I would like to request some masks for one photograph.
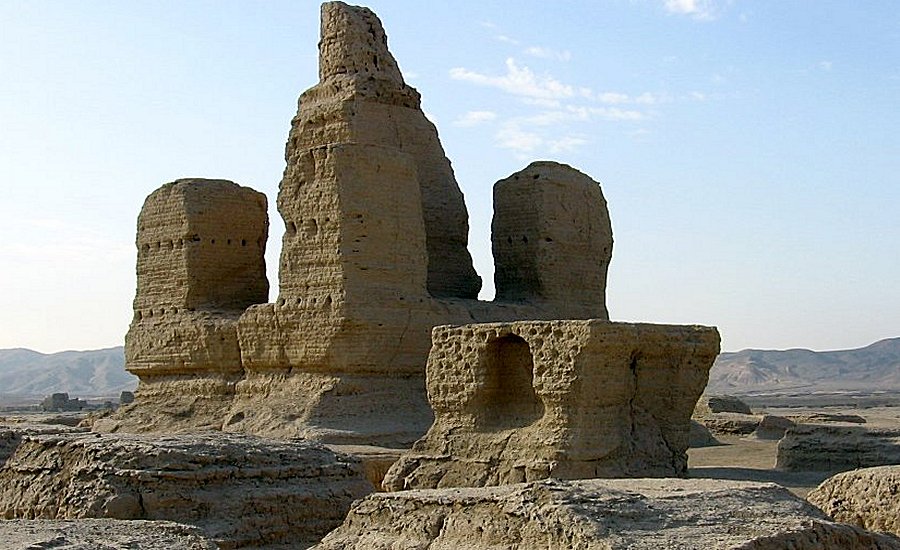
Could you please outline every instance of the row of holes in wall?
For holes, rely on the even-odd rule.
[[[192,308],[188,308],[181,310],[175,307],[169,309],[163,308],[156,309],[138,310],[134,312],[135,320],[140,321],[146,318],[152,318],[156,316],[160,317],[166,315],[167,313],[176,314],[182,311],[192,312],[196,310]]]
[[[285,221],[286,231],[289,236],[294,236],[299,234],[299,230],[302,229],[302,232],[308,237],[313,237],[317,235],[319,231],[319,222],[314,218],[310,218],[305,220],[301,219],[294,221]],[[363,218],[362,214],[357,214],[354,219],[359,223],[363,223]],[[327,225],[331,221],[329,217],[325,217],[323,221],[323,225]]]
[[[287,236],[293,237],[301,234],[299,230],[302,229],[302,233],[308,238],[315,237],[319,231],[319,222],[314,218],[310,218],[305,220],[301,219],[294,221],[286,221],[285,224]],[[364,218],[362,214],[356,214],[353,219],[358,223],[364,223]],[[331,221],[329,217],[325,217],[323,221],[323,225],[327,224]],[[362,238],[366,237],[363,234]]]
[[[299,297],[288,300],[284,298],[280,298],[276,301],[278,306],[284,306],[293,303],[299,305],[310,305],[315,306],[320,304],[326,307],[330,307],[333,302],[331,295],[325,297],[320,301],[318,297],[305,298]]]
[[[248,240],[243,238],[239,239],[226,238],[222,239],[210,238],[204,239],[196,235],[188,239],[181,238],[177,239],[156,241],[152,243],[145,243],[141,246],[141,250],[145,252],[162,249],[169,250],[178,249],[191,244],[197,243],[201,244],[206,243],[212,245],[221,244],[226,246],[239,245],[245,248],[248,244]],[[260,246],[266,241],[262,238],[256,239],[256,246]]]

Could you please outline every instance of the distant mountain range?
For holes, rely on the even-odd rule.
[[[803,349],[779,350],[762,350],[752,349],[720,354],[711,371],[707,393],[749,394],[747,393],[803,390],[814,391],[900,391],[900,338],[884,339],[860,349],[817,352]],[[107,349],[87,351],[69,351],[51,354],[44,354],[25,349],[0,350],[0,395],[21,395],[44,396],[57,392],[67,392],[73,397],[116,396],[123,390],[135,390],[138,379],[124,370],[124,351],[121,346]]]
[[[59,392],[67,392],[72,397],[118,396],[122,390],[133,391],[137,385],[137,378],[124,370],[124,348],[120,347],[87,351],[68,351],[50,354],[45,354],[26,349],[12,349],[0,350],[0,395],[27,395],[44,396]]]
[[[762,350],[750,349],[732,353],[721,353],[711,370],[707,393],[721,393],[743,394],[747,393],[800,390],[821,391],[900,391],[900,338],[892,338],[879,341],[859,349],[818,352],[803,349],[777,350]]]

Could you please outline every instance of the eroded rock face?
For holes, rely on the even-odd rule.
[[[301,96],[286,150],[287,166],[279,195],[279,209],[286,222],[298,224],[298,232],[312,221],[318,223],[324,235],[339,228],[337,218],[325,219],[327,214],[315,207],[316,186],[303,188],[305,183],[317,181],[316,168],[330,165],[320,148],[339,144],[360,146],[361,152],[344,159],[367,155],[376,170],[380,162],[386,172],[376,178],[370,196],[384,200],[379,204],[357,204],[358,211],[342,205],[327,205],[323,209],[338,206],[352,220],[358,212],[364,215],[357,224],[370,231],[377,230],[379,213],[410,203],[421,225],[416,234],[405,235],[415,241],[422,239],[427,249],[426,277],[429,292],[436,297],[476,298],[481,285],[467,249],[468,223],[464,200],[438,138],[436,129],[421,110],[419,92],[405,84],[396,62],[387,47],[387,39],[380,21],[369,9],[336,2],[322,4],[319,67],[320,82]],[[306,262],[311,248],[308,241],[286,234],[281,262]],[[401,203],[391,203],[392,193],[408,193],[411,189],[393,188],[395,175],[418,192],[402,195]],[[391,242],[378,242],[379,235],[363,235],[365,248],[389,249]],[[282,292],[290,288],[298,272],[292,271],[281,276]],[[337,173],[334,178],[339,181],[354,175]],[[365,165],[360,165],[358,174],[364,174]]]
[[[546,478],[682,476],[686,469],[692,408],[707,382],[708,371],[719,351],[719,334],[714,328],[615,323],[604,321],[528,321],[435,328],[427,372],[428,394],[436,418],[431,428],[389,471],[383,484],[388,490],[509,484]]]
[[[605,300],[607,272],[612,252],[613,239],[608,209],[599,184],[584,174],[564,164],[543,161],[532,163],[526,168],[497,183],[494,187],[494,217],[492,225],[492,245],[495,262],[495,283],[498,301],[544,303],[550,305],[563,319],[608,318]]]
[[[698,421],[708,428],[713,434],[720,435],[748,435],[757,430],[763,418],[763,415],[756,415],[727,412],[713,413],[700,418]]]
[[[13,455],[23,439],[29,436],[47,434],[70,433],[83,433],[89,431],[85,428],[81,428],[57,424],[51,424],[27,422],[15,423],[5,423],[0,423],[0,467],[3,466],[8,458]]]
[[[779,440],[784,436],[787,431],[795,426],[794,422],[787,418],[775,415],[765,414],[762,418],[753,434],[753,436],[759,439]]]
[[[374,494],[354,504],[344,523],[313,548],[320,550],[386,550],[392,548],[464,548],[472,550],[508,548],[645,549],[686,548],[762,550],[828,550],[899,549],[900,543],[895,537],[873,533],[852,526],[832,523],[819,511],[776,484],[714,480],[636,479],[622,480],[549,481],[485,488],[419,490]]]
[[[242,369],[236,327],[237,319],[250,304],[267,302],[268,283],[265,273],[264,254],[268,228],[267,201],[263,194],[224,180],[184,179],[164,185],[147,197],[138,219],[137,246],[137,290],[134,302],[134,317],[126,338],[126,365],[128,370],[144,379],[150,376],[190,372],[234,372]]]
[[[828,479],[807,495],[807,500],[837,521],[859,526],[869,530],[889,532],[900,537],[900,465],[859,469],[838,474]]]
[[[212,539],[226,547],[279,543],[312,544],[341,522],[352,501],[372,491],[358,462],[307,441],[277,441],[233,434],[211,433],[175,436],[160,436],[120,434],[59,434],[26,437],[0,472],[0,517],[61,519],[94,518],[168,520],[198,526]]]
[[[709,429],[704,425],[694,420],[691,419],[689,447],[692,448],[698,448],[716,446],[721,444],[713,435]]]
[[[737,413],[749,415],[753,414],[751,408],[738,397],[730,395],[712,395],[704,394],[698,401],[694,411],[694,415],[700,418],[717,413]]]
[[[840,471],[885,465],[900,464],[900,429],[874,428],[867,428],[860,426],[836,425],[798,424],[788,430],[778,444],[777,451],[776,468],[792,471],[810,470],[815,471]]]
[[[196,527],[165,521],[123,520],[105,519],[45,520],[10,520],[0,521],[0,540],[6,549],[36,550],[41,549],[74,550],[129,550],[137,548],[144,550],[214,550],[220,547],[205,536],[201,530]]]

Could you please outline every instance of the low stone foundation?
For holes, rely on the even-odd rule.
[[[711,327],[616,323],[599,320],[578,321],[530,321],[435,327],[427,369],[428,396],[436,417],[431,429],[388,472],[384,484],[388,490],[419,488],[499,485],[552,477],[567,479],[602,477],[668,477],[685,475],[690,434],[690,417],[697,399],[706,385],[709,370],[719,350],[719,333]]]
[[[374,490],[356,460],[307,441],[280,441],[233,434],[214,433],[168,436],[87,433],[26,436],[0,473],[0,519],[69,519],[92,518],[167,520],[196,526],[223,548],[289,543],[301,548],[313,544],[342,521],[353,501]]]
[[[900,550],[900,540],[847,525],[832,523],[823,513],[776,484],[718,480],[634,479],[616,480],[545,481],[496,487],[404,491],[371,495],[355,503],[342,526],[332,532],[313,548],[320,550],[358,550],[412,548],[487,550],[518,548],[648,550],[671,549],[742,550]]]

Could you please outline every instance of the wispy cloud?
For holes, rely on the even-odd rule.
[[[519,41],[513,38],[503,34],[495,35],[495,39],[501,42],[508,43],[514,45],[520,45]]]
[[[597,100],[602,103],[609,104],[620,104],[629,103],[632,99],[626,94],[615,92],[605,92],[597,95]]]
[[[664,8],[670,13],[689,16],[697,20],[706,21],[715,19],[717,15],[715,3],[711,0],[663,0]]]
[[[530,122],[523,118],[515,118],[504,123],[502,127],[494,136],[498,147],[510,150],[518,157],[525,158],[539,151],[543,151],[552,154],[569,153],[590,142],[583,135],[565,133],[557,137],[545,137],[538,132],[522,127]]]
[[[464,127],[471,127],[495,120],[498,116],[492,111],[481,110],[483,111],[469,111],[453,122],[454,125]]]
[[[655,105],[672,101],[668,94],[659,94],[648,92],[644,92],[636,96],[631,95],[619,92],[603,92],[598,94],[589,93],[584,95],[601,103],[609,105],[638,104],[636,105]]]
[[[540,99],[557,99],[570,98],[576,95],[575,89],[547,75],[538,76],[526,66],[519,66],[513,58],[507,58],[506,63],[506,74],[498,76],[486,75],[463,68],[453,68],[450,72],[451,78],[480,85],[494,87],[514,95]]]
[[[498,146],[502,148],[509,149],[517,153],[532,153],[545,142],[542,137],[536,133],[523,130],[518,121],[513,120],[507,123],[496,133],[495,138]]]
[[[530,46],[525,49],[524,52],[529,55],[540,58],[561,61],[570,61],[572,56],[570,51],[566,50],[561,51],[538,46]]]
[[[570,105],[562,109],[545,111],[534,115],[519,117],[520,122],[538,126],[549,126],[572,122],[585,122],[594,119],[601,119],[615,121],[632,121],[643,120],[648,117],[640,111],[622,109],[614,107],[575,106]]]
[[[508,150],[520,158],[539,153],[550,154],[571,153],[589,142],[591,124],[603,121],[628,124],[644,122],[653,118],[655,108],[662,104],[678,100],[702,101],[706,97],[700,91],[676,98],[667,93],[646,92],[631,94],[618,91],[596,92],[589,88],[562,81],[547,73],[538,73],[525,64],[511,57],[505,60],[505,73],[495,74],[458,67],[450,70],[450,77],[455,80],[498,90],[517,99],[520,106],[517,110],[514,103],[504,102],[504,111],[512,114],[502,117],[492,110],[473,110],[462,115],[453,123],[458,126],[474,126],[490,122],[496,125],[494,139],[497,147]]]
[[[551,153],[562,153],[571,152],[588,142],[586,139],[574,136],[565,136],[557,140],[552,140],[548,142],[548,148]]]

